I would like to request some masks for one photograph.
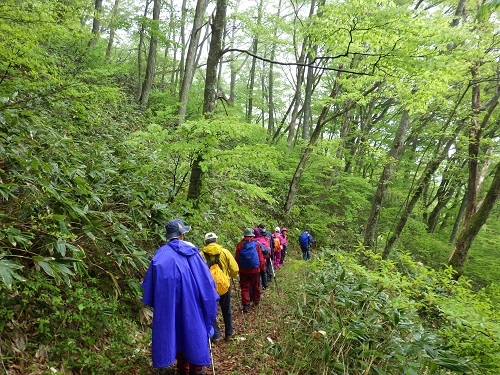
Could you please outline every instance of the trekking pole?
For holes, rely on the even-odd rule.
[[[211,360],[213,375],[215,375],[215,369],[213,356],[211,342],[210,336],[208,340],[209,344],[209,347]]]
[[[271,264],[272,276],[275,282],[277,292],[279,295],[279,291],[278,284],[276,278],[273,262],[271,262]]]

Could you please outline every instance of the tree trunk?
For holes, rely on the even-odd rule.
[[[102,10],[102,6],[103,0],[95,0],[94,7],[94,15],[93,19],[92,32],[93,36],[91,40],[89,41],[88,46],[91,47],[95,46],[99,37],[100,33],[100,21]]]
[[[458,165],[454,157],[445,169],[439,186],[435,196],[432,200],[431,203],[437,200],[436,204],[429,215],[427,222],[428,232],[433,234],[436,230],[440,213],[442,209],[446,207],[446,206],[455,194],[458,176],[457,175],[464,165]]]
[[[331,106],[331,101],[327,101],[329,102],[324,106],[320,115],[317,121],[316,126],[312,134],[307,147],[302,152],[301,158],[291,181],[286,201],[284,207],[284,214],[288,215],[292,209],[297,192],[300,179],[304,171],[305,166],[312,152],[313,147],[314,147],[319,139],[325,124],[330,121],[348,112],[355,104],[353,103],[351,107],[345,106],[343,110],[337,112],[328,118],[327,116]],[[339,91],[339,87],[338,83],[335,83],[329,96],[332,99],[336,97]]]
[[[478,170],[479,162],[478,158],[480,146],[481,128],[477,117],[477,113],[480,106],[480,89],[479,85],[474,85],[472,89],[472,110],[474,114],[469,127],[469,131],[468,154],[469,154],[468,165],[469,175],[467,187],[467,203],[464,220],[467,221],[474,213],[476,209],[478,189],[477,183],[478,179]],[[473,71],[473,79],[476,79],[477,72]]]
[[[269,64],[268,83],[268,128],[270,136],[271,142],[274,137],[272,137],[275,130],[275,119],[274,96],[274,72],[273,67],[275,66],[271,63]],[[273,42],[271,49],[270,60],[274,61],[276,52],[276,42]],[[282,1],[283,0],[279,0],[277,12],[277,16],[279,19],[281,11]],[[277,24],[276,25],[273,32],[273,39],[276,40],[277,38],[277,29],[278,31]]]
[[[186,60],[186,27],[187,9],[186,4],[187,0],[183,0],[182,3],[181,8],[180,31],[180,56],[178,68],[174,71],[178,72],[176,77],[173,80],[177,82],[181,81],[181,88],[182,86],[182,80],[185,76],[184,72],[186,65],[185,58]],[[196,20],[196,13],[195,18]]]
[[[213,114],[217,97],[217,80],[218,82],[217,72],[218,64],[221,56],[223,31],[225,27],[227,7],[227,0],[217,0],[216,7],[216,11],[212,26],[212,36],[207,61],[204,95],[203,113],[206,119],[211,118]],[[199,152],[192,166],[187,198],[198,202],[202,189],[203,171],[200,164],[203,162],[203,155]]]
[[[303,113],[302,132],[302,139],[306,142],[309,138],[309,134],[312,120],[311,109],[311,105],[313,90],[313,85],[315,77],[314,67],[310,66],[307,69],[306,85],[304,93]],[[313,58],[310,52],[307,56],[308,63],[312,64]],[[317,51],[317,46],[313,47],[315,54]],[[311,2],[314,3],[314,1]]]
[[[160,31],[159,24],[159,19],[161,7],[161,0],[154,0],[153,11],[153,22],[151,28],[150,44],[149,49],[148,58],[146,68],[146,72],[139,100],[140,106],[146,107],[148,103],[149,96],[152,89],[154,76],[155,75],[156,59],[158,36]]]
[[[118,14],[119,0],[115,0],[112,10],[112,14],[110,24],[110,33],[107,47],[105,55],[107,59],[109,59],[114,42],[114,40],[116,29],[115,23]]]
[[[349,131],[350,126],[352,119],[351,113],[347,112],[342,121],[339,138],[340,141],[336,151],[335,157],[338,161],[342,159],[343,152],[345,145],[345,138]],[[336,165],[331,172],[330,177],[326,185],[325,191],[322,196],[323,200],[327,198],[327,193],[331,188],[334,184],[337,178],[340,168],[340,166]]]
[[[386,196],[389,185],[393,177],[394,170],[400,159],[404,150],[404,142],[408,131],[410,127],[410,120],[408,111],[404,108],[401,118],[400,123],[396,132],[391,148],[388,153],[387,162],[384,167],[379,180],[376,191],[373,198],[371,211],[365,226],[363,245],[371,249],[374,244],[374,239],[376,235],[378,221],[381,209]]]
[[[184,73],[181,85],[178,113],[179,117],[179,124],[182,124],[185,120],[189,91],[194,75],[195,70],[196,54],[200,37],[203,21],[203,17],[207,8],[208,0],[198,0],[196,6],[192,29],[186,59],[186,63],[183,69]]]
[[[383,259],[387,259],[390,254],[395,243],[399,238],[413,209],[420,198],[430,179],[441,163],[447,156],[450,148],[455,141],[456,137],[464,125],[462,124],[456,127],[454,135],[449,138],[443,148],[437,147],[434,156],[427,165],[422,175],[417,184],[417,187],[410,201],[404,209],[393,233],[387,242],[384,250],[382,256]]]
[[[297,125],[297,121],[300,104],[302,96],[302,85],[304,74],[304,67],[301,65],[297,67],[297,79],[294,96],[293,103],[293,107],[290,122],[287,140],[288,150],[290,150],[292,146],[295,136]],[[304,54],[306,42],[304,41],[302,54],[299,59],[299,64],[302,64],[304,61]]]
[[[142,81],[143,83],[142,74],[142,57],[144,42],[144,38],[145,28],[144,21],[141,21],[141,26],[139,32],[139,37],[137,61],[138,79],[137,84],[136,97],[137,101],[139,99],[142,92]],[[150,1],[151,0],[146,0],[146,3],[143,16],[144,20],[147,17]]]
[[[500,162],[496,165],[494,177],[490,187],[479,209],[465,220],[457,240],[448,261],[448,265],[451,265],[456,272],[455,279],[458,279],[463,273],[463,267],[472,242],[487,219],[495,203],[498,199],[500,195]]]
[[[252,60],[249,76],[248,90],[248,96],[246,116],[247,121],[250,122],[252,121],[253,111],[253,93],[255,84],[256,64],[257,59],[255,57],[257,53],[259,40],[258,36],[254,36],[252,44],[252,51],[253,55]],[[262,16],[263,0],[260,0],[258,7],[257,25],[259,29],[262,22]]]
[[[465,210],[467,203],[467,196],[468,196],[467,192],[465,192],[462,198],[460,207],[456,217],[452,231],[450,235],[449,243],[451,244],[455,243],[456,238],[464,216],[465,214]]]

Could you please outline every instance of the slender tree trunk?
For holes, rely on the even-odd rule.
[[[208,4],[208,0],[198,0],[197,3],[193,22],[193,26],[190,38],[189,45],[186,57],[186,63],[183,69],[184,74],[182,77],[182,82],[181,86],[178,112],[180,125],[184,122],[186,114],[189,90],[191,86],[195,70],[196,54],[200,37],[203,20],[204,15]]]
[[[389,185],[392,180],[394,171],[404,151],[404,142],[408,131],[410,127],[410,120],[408,111],[404,108],[401,118],[400,123],[396,132],[391,148],[388,153],[388,160],[384,167],[379,180],[376,191],[373,198],[371,211],[365,226],[363,245],[371,249],[374,244],[374,239],[376,235],[378,221],[381,209],[386,196]]]
[[[105,55],[107,60],[108,58],[109,60],[111,53],[114,42],[114,40],[116,29],[116,24],[115,26],[116,19],[118,14],[119,0],[115,0],[114,3],[112,10],[112,14],[110,24],[110,33],[107,47]]]
[[[304,69],[302,65],[297,68],[297,79],[294,96],[293,103],[293,107],[290,122],[288,135],[287,140],[288,150],[290,150],[294,141],[297,124],[298,115],[302,96],[302,85],[304,74]],[[304,62],[304,54],[301,55],[299,59],[299,64],[301,64]],[[303,45],[303,51],[305,51],[305,42]]]
[[[144,42],[145,25],[144,21],[141,21],[141,26],[139,32],[139,37],[137,61],[138,77],[136,95],[136,99],[139,99],[142,92],[142,81],[143,83],[142,76],[143,78],[142,69],[142,58]],[[143,19],[146,19],[148,13],[149,7],[151,0],[146,0],[146,3],[143,16]]]
[[[345,106],[342,111],[338,111],[330,117],[327,117],[331,107],[331,103],[330,101],[324,106],[320,115],[317,121],[316,126],[312,134],[307,147],[303,151],[290,185],[286,201],[284,207],[284,214],[288,216],[293,206],[298,189],[298,187],[300,180],[313,149],[319,139],[325,124],[330,121],[348,112],[352,107]],[[332,99],[337,96],[339,89],[338,83],[335,83],[329,96]]]
[[[350,112],[347,112],[343,119],[340,131],[339,141],[340,140],[339,144],[337,148],[335,157],[338,161],[342,159],[343,152],[345,145],[345,138],[349,131],[350,126],[352,119]],[[340,169],[339,165],[335,165],[331,173],[330,177],[326,185],[325,192],[321,198],[326,199],[327,193],[335,183],[338,174]]]
[[[450,159],[450,162],[444,172],[439,186],[435,196],[432,200],[431,203],[437,200],[436,204],[429,215],[427,222],[428,232],[433,234],[436,230],[440,213],[455,195],[457,184],[457,175],[464,165],[457,165],[456,159]]]
[[[95,0],[94,5],[94,15],[93,19],[92,32],[93,36],[91,40],[89,41],[88,46],[91,47],[95,46],[99,37],[100,33],[100,22],[102,11],[102,6],[103,0]]]
[[[186,60],[186,45],[187,47],[186,38],[186,30],[187,8],[186,6],[187,0],[183,0],[181,7],[180,30],[180,57],[179,62],[178,69],[176,69],[177,75],[175,78],[175,82],[181,82],[181,90],[182,88],[182,80],[185,76],[184,72],[186,65],[185,58]],[[196,14],[195,17],[196,19]]]
[[[387,242],[384,250],[382,256],[383,259],[387,259],[390,254],[395,243],[399,238],[411,213],[433,175],[443,160],[447,157],[449,149],[455,141],[457,135],[463,127],[463,123],[456,128],[454,135],[449,138],[443,148],[437,147],[436,150],[435,155],[427,165],[422,175],[417,184],[417,187],[410,201],[404,209],[393,233]]]
[[[455,279],[458,279],[463,273],[463,268],[472,242],[487,219],[491,211],[500,195],[500,161],[496,166],[493,180],[480,208],[465,220],[457,240],[448,261],[448,265],[451,265],[456,272]]]
[[[212,26],[212,34],[207,61],[205,84],[204,93],[204,100],[203,111],[205,118],[211,118],[213,114],[217,97],[217,86],[218,78],[217,73],[222,51],[222,45],[226,19],[227,5],[227,0],[217,0],[216,7],[216,11]]]
[[[230,54],[230,82],[229,97],[228,101],[234,104],[235,96],[236,78],[238,72],[244,64],[242,64],[238,67],[235,61],[235,55],[233,51]],[[233,17],[230,30],[230,48],[233,49],[235,45],[235,41],[237,25],[236,18]],[[234,13],[238,13],[238,8],[240,4],[240,0],[233,3],[232,8]],[[248,58],[248,55],[245,57]]]
[[[251,64],[248,88],[248,97],[246,118],[248,122],[252,122],[253,110],[253,93],[255,84],[256,66],[256,62],[257,60],[255,56],[258,50],[259,39],[256,34],[253,39],[252,48],[252,52],[254,55],[252,58],[252,62]],[[258,7],[258,12],[257,21],[258,29],[262,22],[262,16],[263,0],[260,0]]]
[[[309,134],[312,120],[311,109],[311,105],[313,90],[313,86],[315,75],[314,68],[310,65],[307,70],[306,84],[304,94],[303,114],[302,131],[302,139],[306,141],[309,139]],[[311,64],[313,59],[312,54],[308,54],[307,61]],[[313,47],[315,54],[317,51],[317,46]]]
[[[269,64],[268,83],[268,126],[269,134],[272,135],[275,130],[275,119],[274,112],[275,114],[274,101],[274,72],[273,67],[274,67],[272,63]],[[270,59],[273,60],[275,59],[276,49],[276,42],[273,42],[271,49]],[[282,4],[282,0],[280,0],[278,4],[278,8],[277,15],[278,19],[280,16],[281,8]],[[277,24],[274,29],[273,36],[276,41],[277,35]]]
[[[456,240],[457,235],[465,214],[465,210],[467,205],[467,199],[468,195],[466,191],[462,198],[460,207],[455,219],[454,225],[450,236],[449,242],[450,244],[454,244]]]
[[[481,128],[477,116],[478,110],[480,106],[480,89],[479,85],[474,85],[472,89],[472,109],[475,114],[471,121],[471,126],[469,126],[469,131],[468,154],[469,154],[468,165],[469,175],[467,187],[467,193],[468,195],[465,216],[464,220],[467,221],[475,212],[477,203],[478,185],[477,187],[478,175],[478,170],[479,162],[478,158],[480,147],[480,141],[482,129]],[[477,72],[473,70],[473,79],[477,77]]]
[[[207,61],[204,95],[203,113],[206,119],[211,118],[213,114],[217,97],[217,84],[218,80],[217,73],[219,61],[221,57],[223,32],[225,27],[227,7],[227,0],[217,0],[216,7],[216,11],[212,26],[212,36]],[[202,189],[203,171],[201,167],[203,160],[203,154],[199,152],[192,166],[187,198],[198,202]]]
[[[153,23],[151,29],[150,43],[147,63],[146,68],[146,72],[139,100],[140,105],[144,107],[148,105],[149,96],[152,89],[155,72],[156,64],[156,59],[158,36],[160,31],[159,24],[159,19],[161,7],[161,0],[154,0],[153,11]]]

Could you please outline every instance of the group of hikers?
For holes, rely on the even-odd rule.
[[[143,282],[143,302],[153,308],[152,343],[152,357],[153,367],[159,369],[171,366],[176,360],[178,373],[184,375],[205,374],[205,366],[213,365],[211,354],[211,343],[222,340],[222,334],[216,320],[219,304],[224,324],[224,340],[232,340],[234,333],[232,319],[230,280],[239,275],[242,313],[249,313],[251,305],[258,307],[263,290],[267,289],[275,276],[275,270],[280,268],[286,257],[288,244],[287,228],[275,227],[273,234],[268,231],[263,223],[254,228],[244,228],[241,240],[237,243],[234,255],[218,243],[217,233],[211,232],[204,235],[204,247],[200,250],[193,244],[185,240],[185,235],[192,228],[183,223],[181,219],[176,218],[166,223],[166,243],[157,250],[150,263]],[[314,240],[310,233],[310,229],[305,229],[298,238],[303,260],[310,260],[310,245]]]

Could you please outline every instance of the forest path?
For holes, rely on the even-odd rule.
[[[234,334],[232,339],[228,341],[222,340],[212,343],[212,352],[214,367],[206,366],[206,374],[227,375],[284,375],[289,373],[283,365],[282,350],[280,343],[283,336],[293,334],[293,327],[290,327],[287,318],[291,313],[292,306],[288,297],[289,293],[293,293],[300,280],[302,272],[297,272],[297,267],[301,262],[299,254],[296,252],[288,255],[288,261],[284,262],[279,269],[275,270],[276,277],[263,294],[259,306],[251,306],[249,313],[243,313],[241,303],[240,291],[238,281],[234,279],[236,285],[231,284],[231,300]],[[223,333],[224,326],[220,310],[217,318],[220,329]],[[174,366],[163,373],[170,375],[176,374]]]

